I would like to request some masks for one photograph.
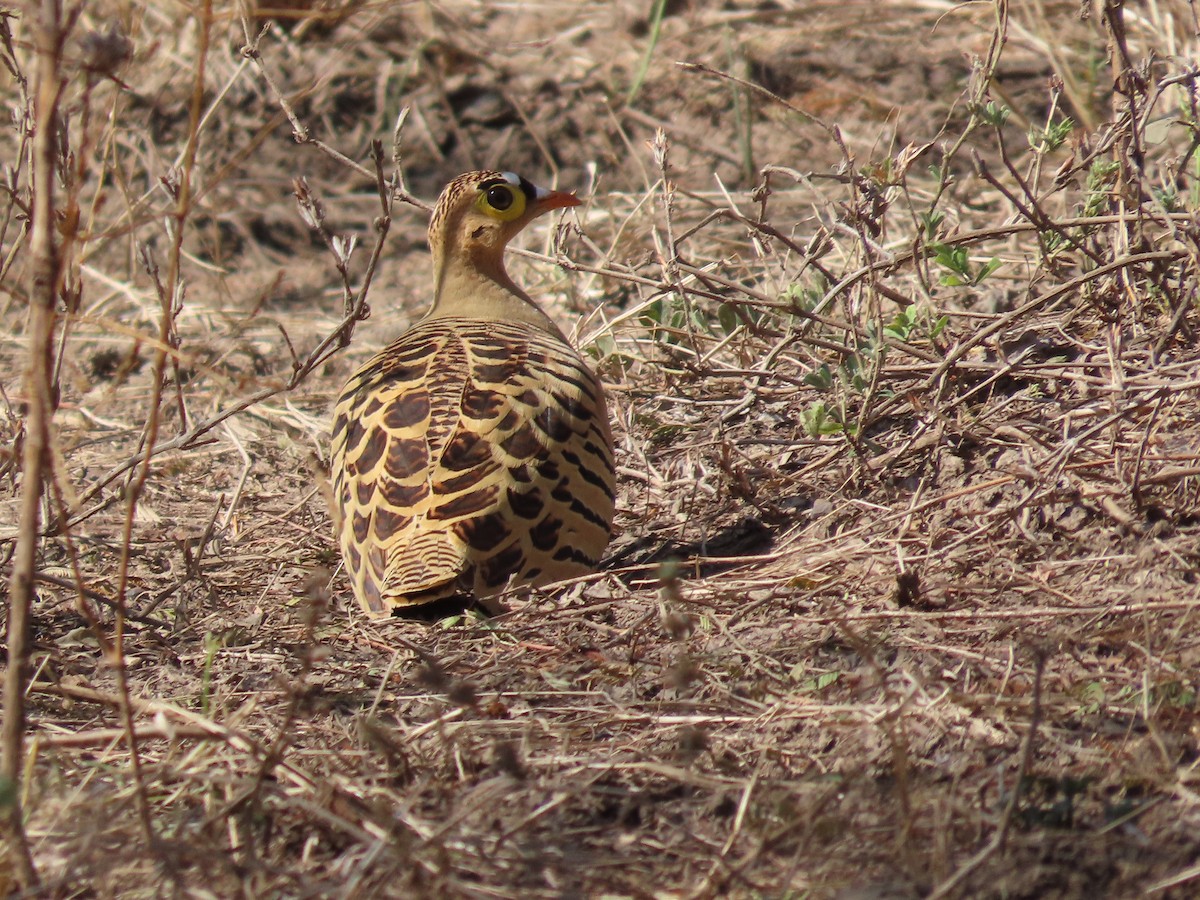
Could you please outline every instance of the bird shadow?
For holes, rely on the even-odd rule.
[[[715,533],[691,542],[657,539],[652,536],[637,537],[619,547],[600,564],[601,571],[642,570],[632,580],[636,583],[646,580],[658,581],[660,570],[667,564],[676,563],[674,577],[684,579],[710,577],[742,564],[742,557],[768,552],[774,544],[774,532],[756,516],[744,516]]]
[[[672,577],[683,580],[707,578],[743,564],[745,556],[767,553],[774,544],[774,532],[756,516],[743,516],[715,533],[691,542],[657,539],[653,536],[634,537],[620,544],[598,567],[599,571],[617,573],[634,588],[659,582],[670,565]],[[430,623],[439,622],[451,617],[474,613],[489,617],[498,611],[473,596],[463,594],[416,606],[397,608],[392,618]]]

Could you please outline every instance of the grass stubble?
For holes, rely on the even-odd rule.
[[[208,2],[190,7],[42,3],[7,9],[2,47],[10,121],[0,213],[4,378],[1,538],[8,565],[0,891],[30,895],[199,893],[484,896],[847,896],[1184,895],[1195,880],[1195,802],[1200,353],[1196,350],[1200,185],[1195,13],[1186,2],[1016,4],[812,3],[803,8],[542,3],[534,13],[470,2],[406,8],[357,3],[293,4],[285,12]],[[589,189],[583,212],[537,231],[512,264],[595,358],[612,390],[622,484],[618,535],[602,572],[491,621],[369,624],[345,600],[323,496],[328,404],[352,366],[423,310],[422,200],[460,169],[497,164]]]

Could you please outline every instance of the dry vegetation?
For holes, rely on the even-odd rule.
[[[0,291],[0,541],[9,587],[0,891],[26,896],[955,897],[1193,896],[1197,889],[1200,560],[1200,116],[1196,85],[1200,27],[1187,0],[1128,3],[832,0],[768,3],[294,0],[280,5],[66,2],[57,119],[37,104],[39,3],[10,7],[4,17]],[[595,358],[611,388],[622,483],[617,537],[598,576],[491,620],[368,623],[339,575],[322,488],[330,402],[352,367],[421,313],[429,290],[421,208],[454,173],[494,165],[586,193],[587,206],[531,232],[512,267]],[[40,523],[21,522],[21,499],[42,496]],[[21,375],[44,360],[49,388]]]

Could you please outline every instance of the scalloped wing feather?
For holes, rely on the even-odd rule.
[[[614,509],[615,473],[607,412],[600,384],[575,350],[555,336],[526,324],[457,319],[435,319],[419,324],[371,360],[349,380],[336,407],[333,445],[334,490],[341,514],[341,549],[358,601],[371,616],[386,616],[396,609],[465,594],[484,598],[503,590],[509,583],[544,584],[592,571],[609,540]]]

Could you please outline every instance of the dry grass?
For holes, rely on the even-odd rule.
[[[399,4],[326,0],[243,20],[241,6],[189,7],[99,0],[68,8],[54,206],[59,258],[50,441],[32,609],[24,744],[7,746],[0,893],[53,896],[918,897],[1191,896],[1196,882],[1200,523],[1198,24],[1185,0],[1132,3],[1115,19],[1065,0],[1013,4],[844,0],[798,4]],[[621,479],[619,533],[598,576],[491,620],[370,624],[348,603],[322,493],[330,401],[354,365],[421,313],[429,289],[420,203],[460,170],[496,165],[591,194],[581,212],[532,232],[513,268],[595,357],[612,392]],[[33,489],[21,456],[37,399],[22,380],[32,340],[36,10],[19,5],[7,17],[0,255],[3,378],[0,546],[13,567],[21,495]]]

